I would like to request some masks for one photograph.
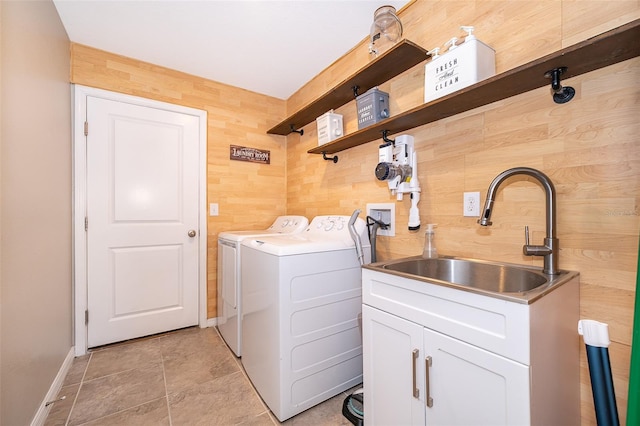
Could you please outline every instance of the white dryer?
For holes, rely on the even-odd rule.
[[[362,344],[359,317],[361,313],[361,265],[355,245],[348,228],[349,216],[319,216],[314,218],[306,230],[300,234],[245,239],[242,244],[242,316],[243,350],[242,363],[250,379],[265,402],[279,420],[283,421],[362,382]],[[355,230],[362,243],[365,263],[370,262],[370,248],[365,222],[359,217],[355,223]]]
[[[241,327],[240,270],[240,253],[242,240],[246,238],[279,234],[290,234],[299,233],[305,230],[310,222],[305,216],[278,216],[269,228],[263,230],[229,231],[218,233],[217,289],[218,327],[220,333],[227,344],[237,356],[241,356]]]

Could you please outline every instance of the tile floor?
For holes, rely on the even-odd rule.
[[[165,334],[112,345],[92,351],[87,355],[75,359],[58,396],[67,396],[64,400],[54,403],[45,425],[244,425],[334,425],[347,426],[352,425],[341,414],[342,403],[347,393],[343,393],[282,423],[277,420],[262,401],[248,379],[239,360],[227,347],[215,328],[190,328]]]

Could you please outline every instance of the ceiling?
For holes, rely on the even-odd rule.
[[[390,1],[386,0],[195,0],[53,0],[70,40],[74,42],[282,99],[286,99],[306,83],[368,36],[374,12],[381,5],[392,5],[398,10],[411,0]]]

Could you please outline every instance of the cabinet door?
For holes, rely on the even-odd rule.
[[[363,344],[365,421],[368,426],[381,425],[425,425],[425,406],[423,401],[424,377],[423,333],[423,327],[377,309],[363,305]],[[414,395],[414,386],[418,392]]]
[[[529,367],[428,329],[424,329],[425,357],[430,357],[431,364],[427,372],[425,390],[432,399],[432,405],[426,409],[426,425],[521,425],[530,423],[529,394]]]

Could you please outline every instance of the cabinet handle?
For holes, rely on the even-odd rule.
[[[426,406],[430,408],[433,406],[433,400],[431,396],[430,395],[430,389],[429,376],[430,368],[432,365],[432,358],[431,356],[427,356],[425,360],[425,391],[426,393],[425,398]]]
[[[413,373],[412,382],[413,390],[412,388],[413,397],[415,398],[419,398],[419,390],[417,387],[417,371],[416,373],[417,365],[417,360],[419,357],[419,350],[415,348],[412,352],[412,369]]]

